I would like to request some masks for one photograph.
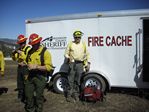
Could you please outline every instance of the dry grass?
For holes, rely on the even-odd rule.
[[[106,101],[102,102],[98,102],[94,104],[92,103],[83,102],[71,103],[66,102],[65,98],[63,95],[54,93],[50,91],[45,90],[45,96],[47,100],[48,101],[44,103],[44,111],[42,112],[149,112],[149,100],[141,98],[137,96],[127,94],[117,93],[112,93],[114,92],[107,93],[106,97]],[[13,91],[16,87],[16,72],[17,64],[11,61],[7,61],[6,64],[6,68],[5,77],[0,77],[0,87],[6,87],[9,89],[8,92],[1,95],[0,96],[0,112],[25,112],[24,108],[24,104],[17,100],[17,92]]]

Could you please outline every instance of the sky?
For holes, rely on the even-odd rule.
[[[25,20],[32,18],[42,17],[53,16],[57,16],[70,14],[83,13],[89,12],[104,11],[120,10],[135,9],[144,9],[148,8],[149,10],[149,0],[0,0],[0,38],[5,38],[16,39],[19,34],[24,34],[25,36]]]

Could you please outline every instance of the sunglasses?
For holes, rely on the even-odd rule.
[[[81,39],[81,37],[73,37],[76,39]]]

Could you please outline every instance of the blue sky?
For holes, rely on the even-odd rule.
[[[25,20],[29,18],[43,17],[50,16],[54,16],[68,14],[81,13],[99,11],[121,10],[128,9],[134,9],[149,8],[149,0],[0,0],[0,38],[9,38],[16,39],[19,34],[25,34]]]

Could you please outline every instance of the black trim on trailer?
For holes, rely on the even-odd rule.
[[[145,82],[149,82],[149,17],[147,17],[143,19],[143,44],[144,42],[143,47],[143,81]]]

